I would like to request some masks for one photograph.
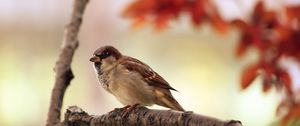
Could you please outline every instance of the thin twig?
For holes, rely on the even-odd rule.
[[[71,64],[72,58],[76,49],[78,46],[78,41],[77,37],[80,27],[82,21],[82,17],[86,6],[89,0],[75,0],[74,3],[73,10],[70,23],[66,26],[65,30],[65,34],[62,43],[62,48],[54,69],[56,74],[54,87],[52,91],[51,100],[49,109],[47,122],[46,125],[48,126],[52,126],[59,123],[60,121],[60,114],[63,101],[64,92],[70,83],[74,76],[73,75],[70,64]]]

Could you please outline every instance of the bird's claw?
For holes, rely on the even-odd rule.
[[[112,114],[114,112],[118,110],[125,109],[126,109],[130,107],[130,105],[127,105],[121,108],[115,108],[109,112],[108,113],[108,114]]]
[[[130,106],[132,105],[128,105],[122,108],[126,109],[123,111],[125,112],[123,112],[121,117],[124,118],[128,117],[129,113],[133,111],[132,110],[138,106],[140,104],[133,104],[135,105]]]

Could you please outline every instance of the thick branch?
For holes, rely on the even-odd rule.
[[[137,107],[132,111],[131,111],[127,117],[123,118],[120,116],[124,113],[125,108],[116,109],[110,113],[99,116],[93,116],[89,115],[80,108],[74,106],[70,106],[65,114],[65,119],[63,123],[60,124],[63,126],[117,126],[115,125],[122,126],[131,126],[135,125],[142,126],[156,126],[160,125],[167,126],[242,126],[240,121],[231,120],[227,121],[223,121],[218,119],[197,114],[195,114],[192,112],[181,112],[170,110],[156,110],[148,109],[145,107],[140,107],[142,106]]]
[[[50,107],[49,108],[47,123],[46,126],[51,126],[56,124],[60,122],[60,113],[62,105],[64,93],[70,82],[73,78],[74,77],[70,65],[75,51],[78,46],[78,41],[77,37],[82,20],[83,12],[84,14],[85,7],[89,0],[75,0],[74,3],[72,15],[70,23],[66,26],[65,31],[65,33],[62,44],[62,48],[58,59],[55,66],[55,70],[56,74],[54,87],[52,91]]]

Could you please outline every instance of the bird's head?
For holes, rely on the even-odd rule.
[[[96,50],[93,55],[95,55],[94,56],[90,58],[90,61],[94,63],[96,70],[99,72],[98,70],[108,69],[114,66],[117,62],[122,56],[122,55],[117,49],[112,46],[103,46]]]

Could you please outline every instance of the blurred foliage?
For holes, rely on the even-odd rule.
[[[281,123],[283,125],[287,125],[289,121],[300,117],[300,101],[296,99],[296,98],[300,91],[293,92],[291,77],[286,69],[280,65],[280,60],[285,57],[289,57],[297,60],[299,66],[300,56],[300,6],[286,6],[284,13],[277,13],[274,11],[266,10],[265,6],[263,1],[259,1],[254,8],[252,13],[248,21],[246,21],[239,19],[235,19],[231,21],[226,21],[222,19],[214,2],[207,0],[137,0],[130,4],[124,11],[124,16],[133,19],[133,26],[136,27],[146,22],[152,22],[157,30],[161,30],[166,28],[170,20],[175,20],[184,12],[190,15],[192,23],[197,26],[203,24],[203,22],[208,22],[218,31],[223,34],[228,32],[228,27],[236,27],[241,33],[239,42],[236,51],[237,57],[241,57],[250,47],[257,49],[259,53],[259,58],[258,62],[252,64],[247,67],[242,74],[241,81],[241,85],[242,89],[246,89],[258,75],[264,79],[262,83],[264,92],[268,92],[271,87],[275,87],[280,92],[284,91],[284,98],[278,107],[277,114],[283,115]],[[283,109],[287,109],[287,113],[282,113]]]

